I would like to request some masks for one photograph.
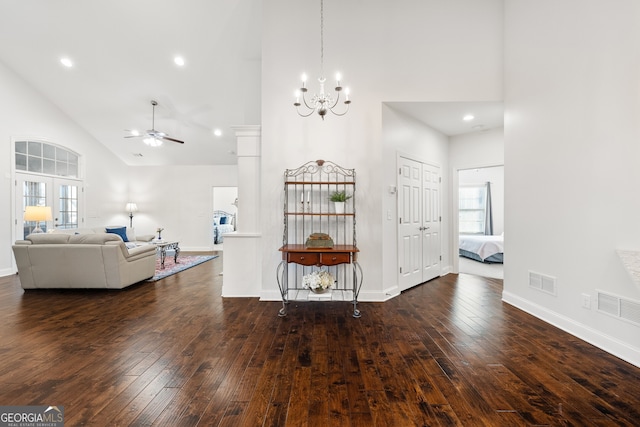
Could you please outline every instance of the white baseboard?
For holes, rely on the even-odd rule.
[[[511,293],[504,291],[502,297],[502,301],[518,308],[537,318],[542,320],[599,348],[637,367],[640,367],[640,348],[634,347],[627,343],[622,342],[601,332],[567,317],[531,302]]]
[[[209,246],[201,247],[184,247],[180,246],[180,251],[183,252],[211,252],[215,250],[211,247]]]
[[[282,301],[282,297],[279,291],[277,290],[272,291],[268,291],[262,290],[260,296],[260,301]]]
[[[15,270],[12,268],[6,268],[4,269],[0,269],[0,277],[3,277],[12,275],[16,274],[16,270]]]
[[[453,270],[451,265],[447,265],[441,269],[441,273],[440,275],[441,277],[450,274]]]

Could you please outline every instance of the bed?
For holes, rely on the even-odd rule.
[[[214,244],[218,244],[223,243],[224,237],[223,239],[224,234],[229,233],[235,231],[235,215],[236,214],[220,210],[214,210],[213,223],[214,232],[213,234]]]
[[[503,263],[504,247],[504,237],[501,235],[459,235],[459,255],[467,258],[486,263]]]

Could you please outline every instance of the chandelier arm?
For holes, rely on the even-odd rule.
[[[331,107],[328,108],[331,110],[337,106],[337,105],[339,101],[340,97],[340,91],[336,91],[337,95],[335,101]]]
[[[296,107],[297,113],[302,117],[308,117],[314,113],[316,111],[312,109],[311,108],[308,114],[304,114],[299,111],[299,107]]]
[[[332,109],[329,110],[335,115],[338,116],[344,116],[349,110],[350,104],[346,104],[347,106],[345,111],[341,113],[337,113]]]
[[[311,106],[308,104],[304,94],[304,91],[302,94],[302,100],[304,104],[307,108],[311,110],[315,110],[316,109],[312,106]]]

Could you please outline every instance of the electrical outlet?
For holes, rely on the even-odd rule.
[[[586,309],[591,309],[591,296],[588,294],[584,294],[583,292],[582,297],[582,307]]]

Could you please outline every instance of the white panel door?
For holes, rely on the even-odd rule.
[[[419,283],[422,276],[422,257],[421,212],[422,202],[421,183],[422,167],[420,163],[402,157],[399,169],[398,198],[398,214],[399,252],[400,290],[407,289]]]
[[[423,194],[422,225],[422,283],[439,276],[441,272],[441,254],[440,252],[441,242],[440,223],[441,225],[440,202],[440,173],[439,168],[432,165],[422,164],[422,190]]]
[[[401,291],[432,279],[439,276],[441,272],[440,247],[440,172],[438,167],[422,163],[408,158],[400,157],[398,187],[398,234],[399,286]]]

